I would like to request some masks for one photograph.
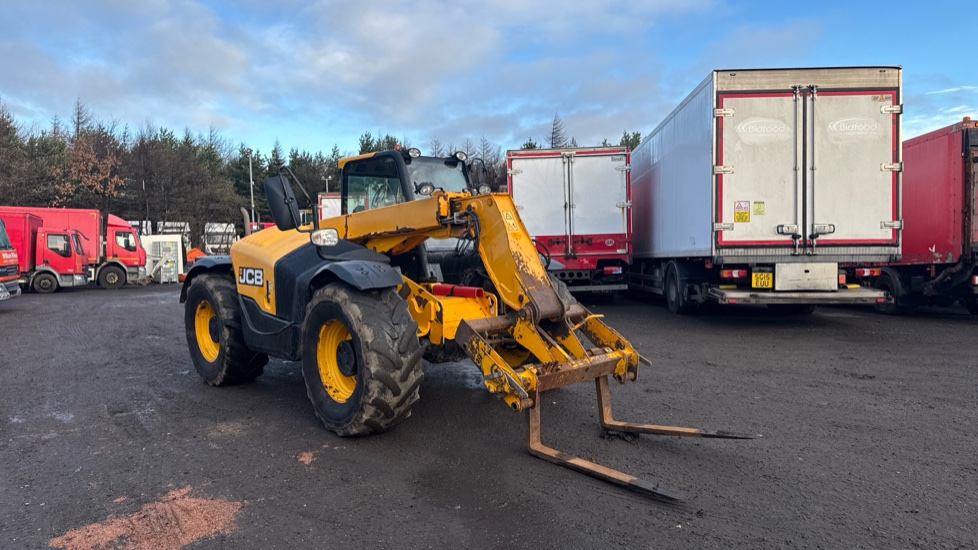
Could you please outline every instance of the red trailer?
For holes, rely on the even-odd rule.
[[[120,288],[128,282],[135,282],[145,276],[146,254],[140,243],[136,231],[128,222],[112,214],[102,215],[98,210],[86,209],[2,206],[0,213],[32,214],[42,219],[45,227],[58,228],[78,232],[81,237],[81,243],[90,270],[89,278],[106,288]]]
[[[71,229],[46,226],[41,217],[25,212],[11,212],[0,209],[0,216],[12,244],[17,253],[19,268],[19,282],[25,288],[30,288],[41,293],[51,293],[62,287],[80,286],[87,284],[89,267],[85,253],[82,247],[80,232]]]
[[[19,296],[21,292],[19,282],[19,267],[18,256],[6,232],[4,222],[0,218],[0,301],[9,299],[13,297]]]
[[[553,263],[548,269],[566,283],[572,292],[605,292],[626,290],[624,273],[631,259],[630,150],[626,147],[589,147],[583,148],[512,150],[507,152],[507,171],[508,187],[522,219],[538,248]]]
[[[873,286],[888,291],[896,300],[891,304],[878,304],[876,310],[882,313],[897,314],[919,305],[950,305],[959,300],[972,314],[978,314],[978,225],[976,206],[978,181],[978,123],[967,118],[960,122],[903,142],[903,235],[902,258],[883,267]]]

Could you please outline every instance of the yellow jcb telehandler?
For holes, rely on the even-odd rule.
[[[188,273],[182,290],[188,344],[195,368],[208,384],[219,386],[252,380],[261,374],[269,356],[301,362],[308,395],[320,420],[341,437],[387,431],[407,418],[420,393],[423,357],[435,362],[468,356],[482,372],[485,387],[516,411],[528,410],[530,453],[551,462],[670,501],[675,495],[649,482],[547,447],[541,442],[540,421],[541,392],[585,380],[595,380],[602,426],[611,430],[666,435],[729,438],[746,438],[732,433],[616,421],[612,418],[608,376],[621,383],[636,379],[641,357],[628,341],[575,301],[563,284],[549,276],[509,194],[495,193],[484,184],[475,189],[462,152],[447,158],[423,157],[416,148],[373,153],[341,159],[341,215],[302,226],[293,184],[306,191],[288,168],[263,182],[276,226],[234,242],[229,255],[201,257]]]

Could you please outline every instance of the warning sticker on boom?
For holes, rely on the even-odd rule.
[[[518,232],[519,228],[513,215],[509,212],[503,212],[503,218],[510,232]]]
[[[734,223],[749,223],[750,221],[751,201],[734,201]]]

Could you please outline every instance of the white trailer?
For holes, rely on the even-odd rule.
[[[508,186],[521,218],[540,251],[551,261],[550,271],[566,283],[572,292],[611,292],[627,289],[624,274],[630,258],[631,224],[629,161],[630,153],[628,147],[589,147],[555,149],[513,150],[507,151],[507,174]]]
[[[630,288],[664,294],[670,311],[684,312],[707,300],[724,304],[755,303],[809,312],[818,303],[878,303],[890,299],[883,293],[865,286],[881,264],[899,259],[901,239],[901,68],[889,66],[799,69],[714,70],[632,153],[632,195],[634,223],[634,256],[628,278]]]
[[[337,192],[321,192],[318,194],[319,220],[340,216],[341,214],[341,200],[342,194]]]

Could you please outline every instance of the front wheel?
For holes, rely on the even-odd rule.
[[[54,275],[45,272],[36,275],[32,284],[34,290],[38,293],[46,294],[55,292],[60,287],[57,279]]]
[[[208,385],[223,386],[251,381],[262,374],[264,366],[268,361],[267,355],[251,351],[245,343],[241,326],[241,318],[235,285],[229,277],[218,274],[205,273],[194,278],[188,290],[185,308],[185,327],[189,350],[196,370]]]
[[[103,268],[99,273],[98,278],[98,284],[104,288],[115,289],[123,287],[126,283],[126,273],[117,266],[111,265]]]
[[[307,308],[302,330],[302,369],[308,395],[319,418],[329,429],[342,436],[362,435],[386,431],[409,417],[414,404],[418,399],[422,378],[422,348],[417,335],[417,324],[410,315],[407,306],[393,288],[374,291],[359,291],[341,283],[333,283],[316,291]]]

